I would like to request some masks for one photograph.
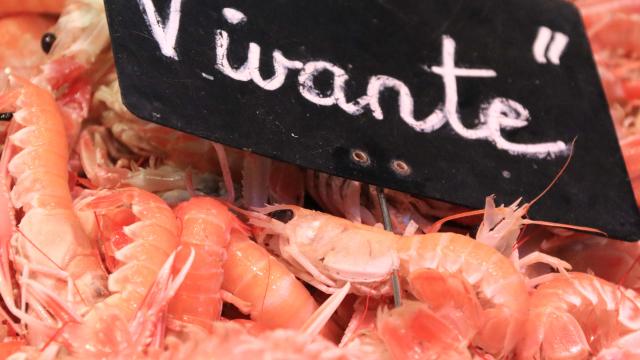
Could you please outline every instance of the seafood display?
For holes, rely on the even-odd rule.
[[[0,204],[0,359],[206,359],[640,359],[640,244],[607,238],[597,230],[528,219],[527,212],[544,194],[527,204],[496,205],[489,195],[484,209],[472,211],[438,201],[384,189],[393,231],[385,231],[377,190],[373,186],[308,170],[235,149],[139,119],[122,105],[102,0],[3,0],[0,4]],[[574,0],[584,19],[638,204],[640,200],[640,0]],[[395,306],[391,278],[395,272],[400,280],[400,305]]]

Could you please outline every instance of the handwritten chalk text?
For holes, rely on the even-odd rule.
[[[383,120],[385,115],[380,104],[380,95],[387,90],[394,90],[398,95],[398,111],[402,120],[417,132],[430,133],[439,129],[447,123],[461,137],[471,140],[488,140],[498,148],[511,154],[539,158],[551,158],[568,153],[569,147],[565,142],[559,141],[526,144],[510,142],[503,137],[502,131],[526,127],[531,120],[528,110],[521,104],[511,99],[497,97],[481,104],[475,128],[467,128],[460,119],[458,104],[458,82],[460,78],[494,78],[498,74],[491,69],[457,67],[455,59],[456,41],[447,35],[442,35],[442,56],[440,65],[422,68],[440,77],[444,86],[444,102],[423,119],[415,119],[414,100],[410,90],[404,82],[386,75],[374,75],[369,78],[366,94],[348,102],[345,90],[349,75],[337,65],[327,61],[309,61],[305,63],[287,57],[279,50],[274,50],[272,56],[274,75],[265,80],[259,72],[261,47],[250,41],[246,61],[238,66],[231,65],[227,56],[231,36],[225,31],[218,28],[215,32],[216,60],[215,68],[223,74],[232,79],[245,82],[251,81],[266,91],[277,91],[285,82],[289,71],[298,71],[298,91],[305,99],[319,106],[337,106],[350,115],[360,115],[368,111],[376,120]],[[181,0],[172,0],[168,25],[163,29],[151,0],[138,0],[151,31],[163,54],[169,58],[178,59],[174,48],[179,21]],[[222,13],[229,24],[240,25],[248,21],[246,16],[237,9],[225,8]],[[323,92],[316,88],[314,80],[320,73],[330,73],[332,80],[332,90]],[[210,80],[211,75],[204,77]]]

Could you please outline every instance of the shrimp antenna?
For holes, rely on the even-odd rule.
[[[624,283],[631,272],[640,262],[640,255],[638,255],[629,267],[625,272],[620,278],[618,282],[618,286],[623,286]]]
[[[546,188],[530,202],[526,206],[528,208],[538,201],[541,197],[545,195],[559,180],[566,170],[572,159],[574,151],[575,144],[577,139],[577,135],[571,142],[570,151],[567,159],[552,181],[548,184]]]

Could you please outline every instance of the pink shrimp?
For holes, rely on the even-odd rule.
[[[4,16],[8,14],[23,13],[44,13],[55,14],[60,13],[63,7],[64,0],[3,0],[0,6],[0,16]]]
[[[400,237],[397,250],[400,255],[400,276],[409,279],[409,287],[414,295],[437,311],[440,309],[439,318],[447,320],[448,324],[458,331],[462,339],[473,337],[470,344],[498,357],[504,357],[511,353],[522,336],[521,330],[526,320],[528,304],[528,296],[523,277],[508,259],[492,248],[466,236],[450,233],[434,233],[430,234]],[[474,292],[482,300],[479,304],[472,296]],[[441,303],[446,298],[454,300],[446,304]],[[457,304],[451,308],[451,303]]]
[[[182,246],[178,252],[175,264],[175,269],[181,269],[189,256],[191,247],[195,252],[194,263],[181,286],[169,305],[169,315],[179,320],[194,324],[200,325],[206,329],[210,329],[214,321],[219,320],[222,307],[221,287],[223,280],[223,266],[232,231],[246,232],[245,227],[228,209],[224,204],[212,198],[196,197],[179,205],[174,211],[181,226],[180,241]]]
[[[549,280],[538,287],[531,297],[531,307],[525,335],[518,351],[519,356],[524,359],[540,358],[555,359],[587,359],[590,354],[596,354],[612,345],[617,339],[629,334],[640,331],[640,296],[635,292],[585,273],[551,274]]]
[[[366,297],[359,297],[355,304],[352,304],[355,310],[344,333],[339,346],[345,350],[350,355],[362,357],[373,360],[384,360],[392,358],[389,350],[380,336],[376,323],[376,315],[379,308],[384,304],[380,302],[386,299],[376,299],[368,296]]]
[[[24,320],[24,309],[27,303],[31,309],[43,310],[42,297],[35,297],[43,288],[61,304],[69,303],[79,310],[85,309],[103,298],[106,293],[106,277],[100,263],[97,248],[85,233],[73,209],[67,170],[68,150],[62,118],[51,95],[45,90],[17,77],[11,77],[13,89],[0,98],[0,109],[15,103],[13,119],[10,125],[8,139],[0,161],[3,197],[1,204],[2,277],[0,281],[3,299],[13,314]],[[19,274],[19,282],[22,287],[22,311],[15,308],[8,263],[10,254]],[[50,318],[39,311],[42,322],[51,325]],[[16,220],[14,207],[24,214]]]
[[[334,293],[336,286],[350,281],[355,292],[363,294],[390,295],[390,277],[393,270],[399,266],[399,272],[405,288],[411,288],[414,296],[436,308],[442,308],[441,316],[446,312],[448,321],[454,329],[460,329],[467,325],[471,327],[463,338],[470,339],[471,345],[497,356],[506,356],[513,351],[521,335],[519,331],[525,322],[528,297],[524,279],[508,258],[492,248],[468,237],[450,233],[437,233],[409,236],[399,236],[381,229],[355,223],[325,214],[293,206],[273,206],[262,211],[289,210],[293,212],[293,217],[286,225],[274,219],[253,216],[251,223],[264,228],[266,234],[275,237],[268,240],[271,248],[292,266],[297,276],[320,289]],[[482,300],[482,311],[465,300],[474,291]],[[434,296],[448,299],[456,298],[451,309],[438,304]],[[462,326],[460,322],[465,315],[471,319]],[[439,295],[427,296],[431,291]],[[478,310],[481,315],[474,315]]]

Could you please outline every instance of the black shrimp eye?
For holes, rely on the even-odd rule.
[[[41,41],[41,47],[44,52],[48,54],[52,48],[53,44],[56,40],[56,35],[52,33],[47,32],[42,36]]]
[[[3,112],[5,113],[0,113],[0,121],[8,121],[12,119],[13,115],[13,113],[11,112]]]

